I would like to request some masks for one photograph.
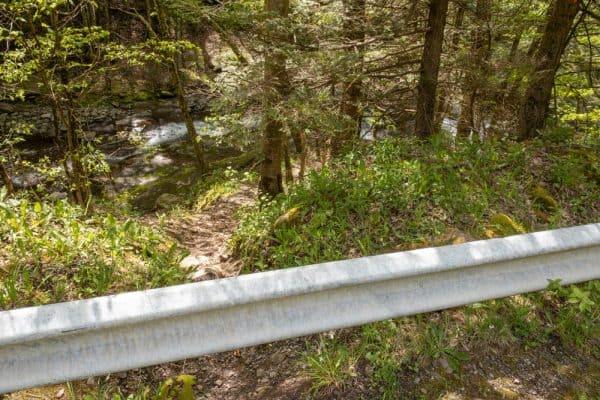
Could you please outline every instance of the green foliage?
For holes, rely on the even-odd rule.
[[[316,350],[310,351],[304,354],[302,363],[306,366],[305,375],[313,380],[312,391],[317,392],[322,389],[328,387],[335,387],[340,388],[347,384],[356,374],[354,370],[357,358],[353,351],[338,343],[335,339],[331,339],[321,336],[319,344]]]
[[[310,173],[305,182],[291,187],[287,195],[281,196],[271,202],[258,204],[242,211],[240,225],[233,239],[233,243],[250,268],[288,267],[375,253],[414,242],[422,238],[434,238],[445,232],[448,226],[480,235],[489,215],[495,210],[508,209],[525,220],[526,216],[518,205],[526,201],[515,175],[524,173],[526,161],[522,148],[518,145],[491,144],[479,146],[463,144],[455,149],[442,140],[429,146],[411,140],[385,140],[372,146],[359,149],[334,165]],[[301,223],[274,227],[274,222],[291,208],[299,208]]]
[[[530,192],[530,196],[534,205],[541,209],[553,212],[558,210],[560,205],[551,195],[548,190],[539,185],[535,185]]]
[[[400,360],[396,347],[398,346],[397,340],[399,329],[394,321],[385,321],[363,326],[361,329],[361,336],[360,353],[370,362],[373,367],[373,373],[371,377],[371,386],[381,392],[381,400],[393,399],[400,390],[400,382],[397,377],[401,367]]]
[[[121,389],[113,386],[109,381],[110,377],[104,379],[100,379],[94,391],[90,393],[89,389],[80,390],[72,384],[68,384],[69,394],[70,400],[195,400],[194,388],[196,381],[196,376],[182,374],[175,378],[169,378],[159,384],[153,389],[147,386],[139,389],[132,393],[128,394],[123,394]]]
[[[568,157],[563,157],[558,156],[554,157],[550,172],[550,180],[555,186],[560,187],[574,188],[581,184],[585,184],[587,180],[586,178],[584,166],[581,161],[581,160]]]
[[[526,233],[526,229],[512,218],[505,214],[496,214],[490,218],[490,222],[496,231],[503,235],[520,234]]]
[[[167,240],[162,232],[126,218],[117,218],[111,214],[86,216],[83,209],[61,201],[43,203],[30,201],[24,198],[0,200],[0,308],[9,308],[90,297],[126,290],[133,290],[170,285],[186,281],[185,272],[180,270],[178,263],[182,255],[175,245]]]
[[[445,359],[452,370],[458,370],[461,363],[470,359],[469,355],[456,349],[450,343],[446,330],[434,323],[429,323],[424,333],[421,337],[422,342],[420,348],[421,356],[428,357],[435,360],[443,358]]]
[[[262,269],[290,267],[408,248],[415,243],[434,243],[450,229],[456,229],[476,238],[486,238],[490,233],[504,235],[521,233],[549,225],[584,223],[599,218],[600,186],[591,178],[597,158],[576,146],[566,151],[562,146],[555,147],[534,143],[527,145],[509,142],[459,143],[452,145],[440,136],[427,145],[410,139],[388,139],[357,149],[332,165],[310,173],[304,182],[290,187],[287,194],[249,207],[240,211],[240,224],[231,243],[244,260],[248,269]],[[293,208],[299,209],[298,223],[279,225],[275,221]],[[553,211],[552,217],[539,211]]]
[[[195,199],[195,208],[199,210],[206,208],[215,203],[218,199],[226,197],[236,192],[242,184],[247,184],[256,181],[256,175],[250,172],[242,172],[231,168],[227,168],[222,170],[216,170],[209,176],[195,184],[193,190],[193,199]]]
[[[546,303],[552,307],[550,312],[546,313],[546,317],[552,329],[566,344],[588,349],[600,356],[598,350],[600,342],[600,306],[600,281],[592,281],[580,286],[574,286],[564,287],[560,286],[560,281],[553,281],[548,285]]]

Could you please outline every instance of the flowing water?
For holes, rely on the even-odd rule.
[[[181,121],[180,115],[175,107],[161,103],[147,103],[134,106],[130,116],[117,121],[98,124],[99,128],[85,134],[88,139],[98,140],[97,148],[104,154],[104,158],[111,168],[111,176],[98,178],[98,184],[117,193],[134,186],[145,185],[163,179],[168,179],[170,172],[179,171],[187,165],[193,165],[195,161],[194,154],[188,139],[186,124]],[[223,130],[201,120],[195,120],[194,125],[198,134],[204,139],[207,159],[213,161],[238,154],[235,149],[218,145],[219,139],[223,134]],[[46,157],[55,166],[62,168],[57,162],[60,153],[54,142],[48,139],[31,139],[19,146],[24,159],[36,164]],[[13,174],[13,180],[17,188],[32,188],[45,182],[44,174],[31,170]],[[114,127],[113,131],[107,132],[106,126]],[[62,190],[59,188],[50,188],[52,190]]]

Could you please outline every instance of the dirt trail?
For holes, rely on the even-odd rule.
[[[112,386],[121,388],[124,393],[136,392],[143,386],[155,386],[166,379],[181,374],[190,374],[197,377],[196,393],[203,399],[235,400],[252,399],[297,399],[304,398],[310,387],[310,380],[298,373],[300,369],[300,360],[307,339],[303,338],[270,344],[173,363],[116,374],[108,378],[99,378],[93,383],[97,385],[101,379],[108,379]],[[242,263],[231,254],[228,243],[237,226],[234,216],[239,208],[256,200],[256,188],[244,185],[235,194],[220,198],[211,205],[179,221],[168,229],[169,234],[178,240],[181,247],[189,251],[190,255],[183,260],[182,265],[193,269],[192,278],[197,281],[235,276],[240,273]]]
[[[240,188],[235,194],[221,198],[206,208],[180,221],[168,230],[169,234],[178,240],[181,247],[189,251],[190,255],[183,260],[182,265],[193,269],[192,278],[197,281],[235,276],[239,274],[241,266],[241,262],[233,257],[228,247],[228,243],[238,224],[233,216],[241,206],[251,204],[256,198],[256,189],[246,185]]]

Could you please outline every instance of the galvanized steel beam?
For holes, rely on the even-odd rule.
[[[495,298],[544,289],[550,279],[561,279],[565,285],[600,278],[600,223],[583,226],[470,243],[389,254],[248,275],[238,277],[51,305],[0,312],[0,394],[30,387],[72,380],[198,356],[392,318],[448,308]]]

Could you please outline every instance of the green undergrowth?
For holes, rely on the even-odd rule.
[[[269,201],[265,200],[241,211],[239,227],[232,240],[233,246],[244,261],[247,271],[283,268],[412,248],[448,244],[472,239],[487,238],[592,222],[600,220],[599,148],[574,144],[556,144],[545,141],[526,143],[487,141],[483,143],[451,143],[439,136],[429,144],[410,139],[388,139],[357,150],[335,164],[310,173],[304,181],[289,188],[288,193]]]
[[[243,184],[250,184],[256,182],[257,178],[256,174],[252,172],[239,171],[232,168],[227,168],[214,171],[209,177],[198,182],[194,187],[192,197],[192,206],[197,210],[202,210],[212,205],[221,198],[227,197],[237,192]]]
[[[438,137],[428,144],[409,139],[389,139],[359,149],[334,165],[310,173],[305,181],[289,188],[288,193],[241,210],[239,227],[231,242],[244,261],[247,271],[274,269],[422,247],[436,246],[600,221],[599,146],[569,142],[556,143],[547,139],[526,143],[498,141],[481,143],[451,143]],[[442,398],[456,388],[468,388],[467,396],[486,398],[519,398],[516,389],[474,375],[471,371],[487,365],[497,375],[517,373],[524,363],[531,362],[549,377],[556,375],[560,362],[570,365],[563,381],[579,383],[570,389],[556,389],[560,399],[594,398],[600,394],[595,386],[600,373],[600,282],[596,282],[562,288],[558,282],[550,282],[547,291],[469,305],[456,309],[367,325],[358,330],[321,336],[319,343],[309,343],[302,360],[304,375],[311,379],[313,398],[344,398],[360,386],[365,386],[364,398],[397,399]],[[500,354],[490,355],[489,348]]]
[[[526,383],[526,391],[521,393],[510,385],[493,387],[479,373],[483,367],[488,369],[484,376],[488,374],[526,378],[528,369],[535,368],[538,379],[554,379],[557,375],[563,383],[554,388],[550,398],[571,399],[596,399],[600,392],[600,326],[600,280],[579,286],[561,287],[558,282],[551,282],[547,290],[542,292],[474,304],[456,309],[370,324],[359,329],[320,336],[319,342],[309,343],[303,357],[304,375],[312,379],[312,393],[314,398],[323,398],[324,393],[333,392],[341,399],[361,380],[366,387],[363,398],[394,399],[418,399],[443,398],[448,393],[460,388],[468,396],[448,398],[508,398],[517,398],[530,392],[535,381]],[[576,385],[565,384],[574,381]]]
[[[93,213],[86,215],[85,210],[62,200],[38,202],[22,197],[0,199],[0,309],[7,309],[90,297],[123,291],[165,286],[185,282],[187,274],[178,267],[183,254],[171,240],[158,228],[150,227],[129,217],[97,208]]]
[[[189,375],[182,374],[174,378],[169,378],[154,387],[146,386],[140,388],[133,393],[126,394],[118,387],[112,385],[109,377],[105,378],[98,378],[99,382],[95,386],[93,390],[84,385],[74,384],[68,384],[67,400],[173,400],[193,400],[197,398],[195,391],[196,377]]]
[[[201,176],[194,165],[174,170],[170,167],[158,172],[158,178],[152,182],[131,188],[120,196],[120,201],[131,204],[133,208],[145,212],[157,209],[157,200],[163,193],[175,195],[178,199],[173,206],[167,208],[192,209],[199,210],[210,206],[222,197],[226,197],[234,193],[244,184],[256,182],[256,174],[252,172],[242,171],[229,167],[213,169],[209,174]]]

